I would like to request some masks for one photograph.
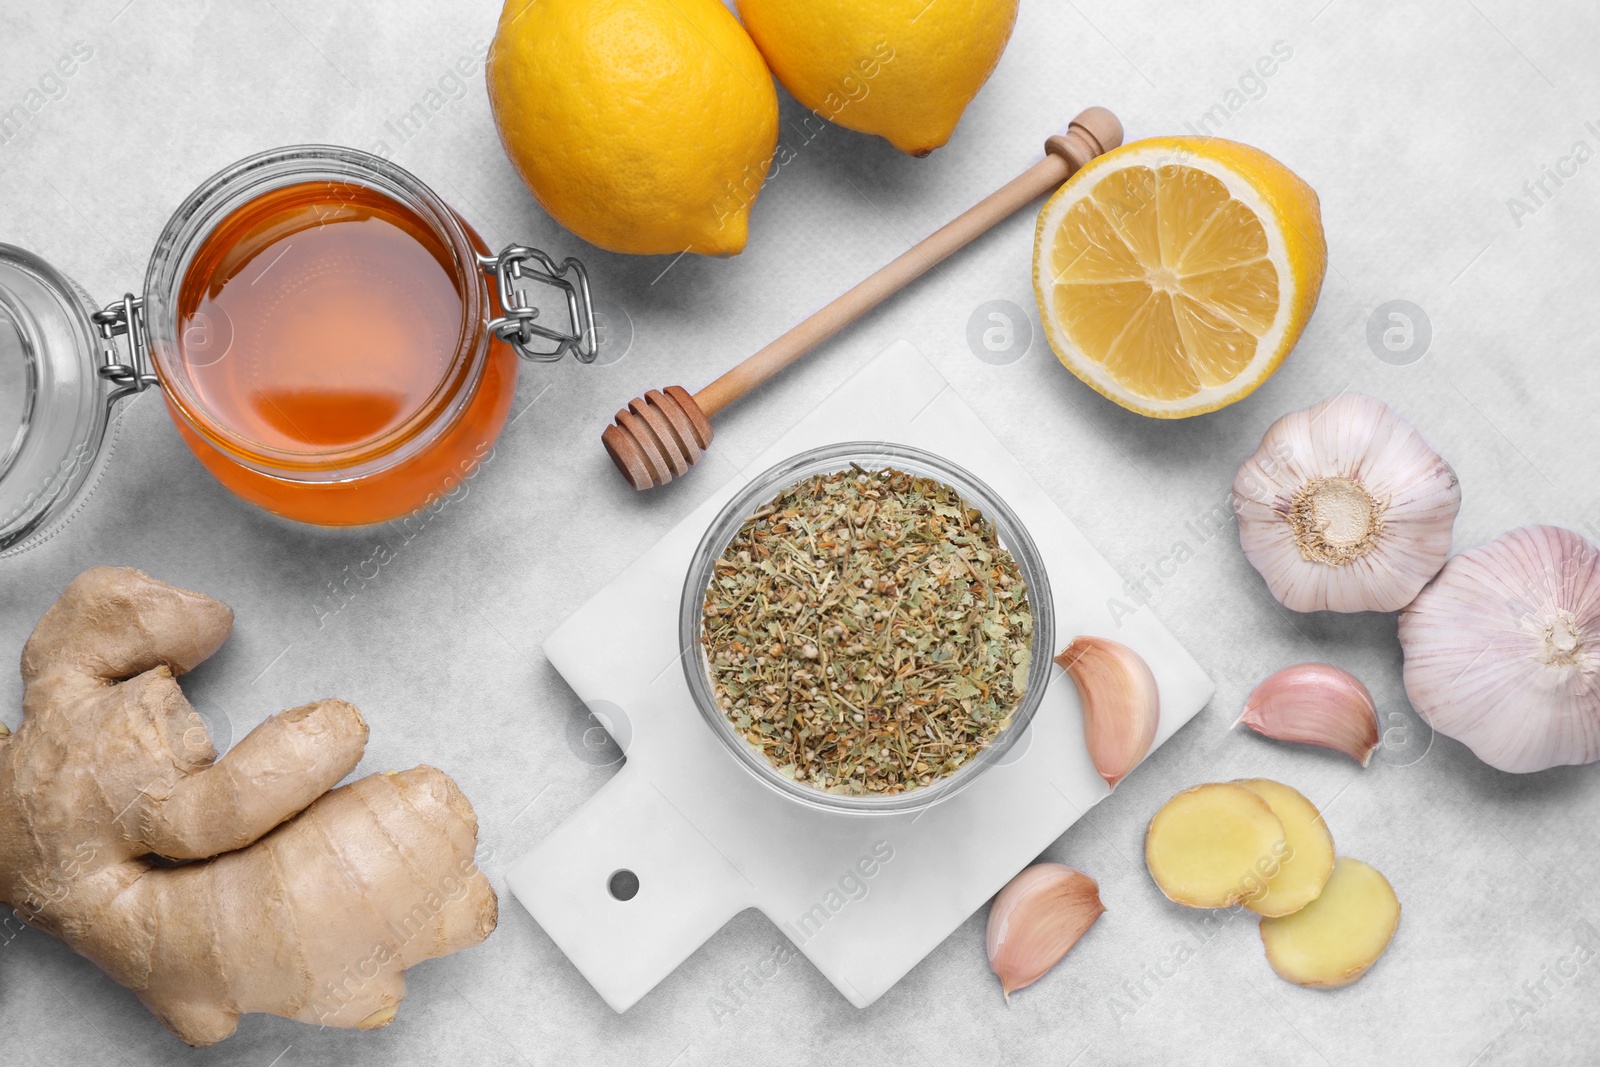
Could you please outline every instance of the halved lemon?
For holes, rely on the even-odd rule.
[[[1060,361],[1091,387],[1125,408],[1156,418],[1182,418],[1216,410],[1248,395],[1276,370],[1300,336],[1317,302],[1326,268],[1326,246],[1316,192],[1289,169],[1256,148],[1215,138],[1162,138],[1134,142],[1092,160],[1045,203],[1037,228],[1034,261],[1035,291],[1045,332]]]

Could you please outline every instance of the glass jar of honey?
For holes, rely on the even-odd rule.
[[[0,244],[0,554],[33,546],[59,527],[93,484],[105,456],[112,405],[124,397],[157,386],[180,435],[216,479],[241,498],[291,520],[330,526],[370,524],[404,516],[449,492],[488,453],[508,418],[520,360],[595,359],[595,334],[587,274],[575,258],[558,264],[539,250],[514,245],[493,256],[472,227],[417,178],[384,159],[349,148],[295,145],[247,158],[212,177],[185,200],[165,226],[149,265],[143,291],[99,310],[80,288],[34,255]],[[546,326],[542,313],[554,311],[566,321]]]

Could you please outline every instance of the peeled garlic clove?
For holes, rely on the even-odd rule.
[[[1244,724],[1258,734],[1279,740],[1313,744],[1345,753],[1365,767],[1380,741],[1375,704],[1365,686],[1350,673],[1328,664],[1305,663],[1284,668],[1262,681],[1249,696],[1243,713],[1234,725]]]
[[[1143,759],[1152,746],[1159,723],[1159,695],[1155,679],[1143,657],[1125,645],[1100,637],[1078,637],[1054,659],[1076,683],[1083,709],[1086,745],[1096,768],[1112,789]]]
[[[1355,394],[1343,394],[1277,420],[1236,475],[1233,489],[1242,549],[1280,604],[1298,611],[1393,611],[1406,606],[1449,556],[1452,528],[1462,498],[1454,471],[1407,422],[1379,399]]]
[[[1057,863],[1040,863],[1025,869],[1001,890],[991,906],[987,929],[987,953],[992,971],[1001,979],[1003,994],[1008,1002],[1011,993],[1034,983],[1063,958],[1106,909],[1101,902],[1096,881],[1079,870]]]
[[[1497,540],[1456,556],[1399,617],[1399,637],[1404,653],[1404,685],[1415,711],[1437,731],[1464,743],[1484,762],[1509,773],[1600,761],[1600,548],[1571,530],[1547,525],[1516,529]]]

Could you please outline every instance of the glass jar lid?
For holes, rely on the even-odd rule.
[[[22,249],[0,243],[0,556],[16,553],[40,543],[61,527],[97,480],[103,463],[113,387],[99,376],[100,344],[93,318],[95,306],[83,290],[40,258]]]

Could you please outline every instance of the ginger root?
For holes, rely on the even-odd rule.
[[[1173,796],[1150,821],[1146,837],[1146,865],[1155,883],[1171,901],[1196,908],[1225,908],[1259,894],[1277,869],[1287,850],[1284,826],[1264,797],[1238,783],[1211,783],[1190,788]]]
[[[1296,789],[1271,779],[1257,778],[1235,782],[1260,795],[1283,824],[1287,848],[1282,860],[1259,893],[1244,900],[1244,906],[1264,917],[1279,917],[1294,913],[1316,899],[1322,891],[1334,868],[1335,848],[1331,834],[1316,807]]]
[[[24,722],[13,735],[0,728],[0,900],[30,924],[59,938],[134,993],[179,1039],[201,1047],[229,1037],[244,1013],[267,1013],[327,1026],[371,1029],[388,1024],[405,994],[405,969],[479,943],[496,927],[497,896],[474,861],[478,825],[470,804],[449,776],[431,766],[367,777],[333,790],[362,756],[368,728],[356,708],[340,700],[322,700],[265,720],[220,759],[175,679],[215,653],[232,629],[228,606],[124,568],[96,567],[79,575],[41,619],[23,650]]]
[[[1259,928],[1267,960],[1281,977],[1299,985],[1320,988],[1334,988],[1352,983],[1365,974],[1387,948],[1399,922],[1401,908],[1392,887],[1380,872],[1360,861],[1340,856],[1319,896],[1300,910],[1280,918],[1263,918]]]

